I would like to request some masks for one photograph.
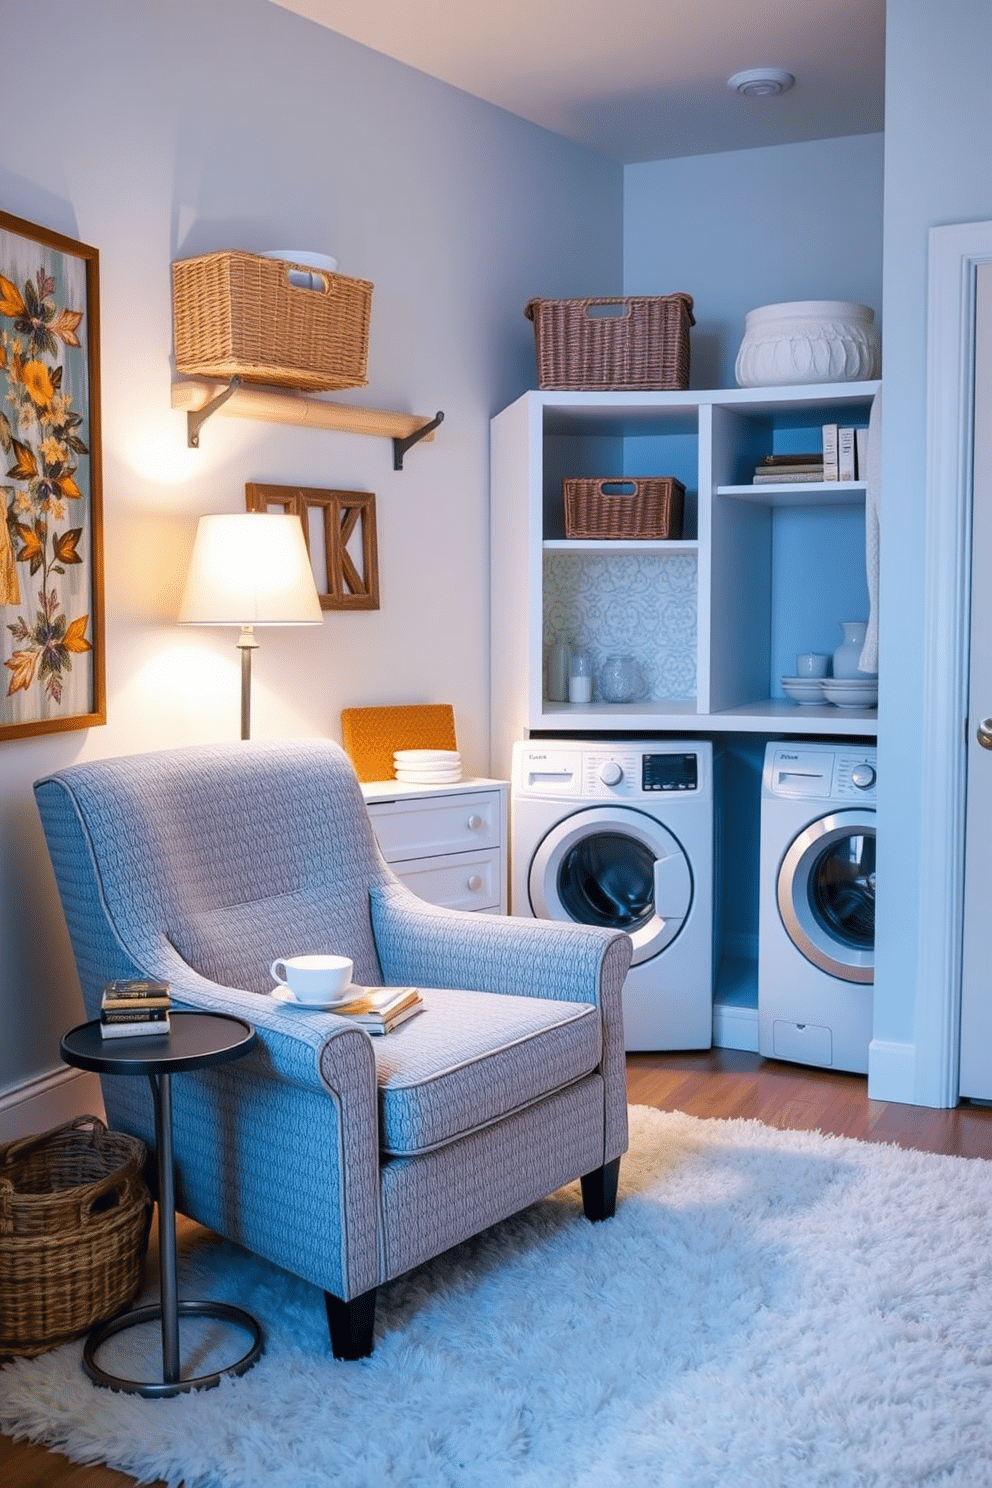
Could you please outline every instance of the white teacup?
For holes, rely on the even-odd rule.
[[[830,659],[829,655],[822,653],[801,653],[796,656],[796,673],[797,677],[816,678],[822,678],[827,675]]]
[[[331,955],[301,955],[279,958],[271,964],[270,971],[273,978],[291,991],[299,1003],[316,1005],[324,1004],[341,995],[352,982],[353,960],[347,957]]]

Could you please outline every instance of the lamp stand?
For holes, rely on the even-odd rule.
[[[241,652],[241,740],[248,740],[250,736],[250,715],[252,651],[258,648],[258,643],[254,636],[253,625],[243,623],[237,644]]]

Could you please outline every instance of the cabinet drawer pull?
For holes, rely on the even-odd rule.
[[[473,891],[479,891],[483,886],[484,881],[481,875],[474,874],[469,877],[467,884],[468,888]]]
[[[475,830],[479,829],[483,824],[483,819],[480,815],[473,813],[468,819],[467,825],[470,829]]]

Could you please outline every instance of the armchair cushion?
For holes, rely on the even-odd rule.
[[[601,1056],[601,1021],[596,1008],[586,1004],[445,989],[424,989],[425,1010],[387,1036],[373,1038],[379,1093],[381,1151],[388,1156],[407,1156],[430,1151],[501,1120],[597,1069]]]

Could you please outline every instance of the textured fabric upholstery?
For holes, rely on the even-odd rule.
[[[620,992],[630,956],[630,940],[612,932],[458,913],[423,904],[395,878],[379,852],[354,770],[340,748],[324,740],[206,746],[71,766],[36,783],[35,790],[89,1016],[98,1016],[102,985],[112,977],[155,976],[169,980],[177,1006],[234,1013],[255,1024],[259,1040],[249,1056],[229,1066],[176,1076],[172,1094],[177,1193],[180,1210],[343,1299],[353,1298],[620,1154],[627,1144]],[[335,1014],[288,1008],[271,997],[268,966],[277,955],[328,950],[353,957],[357,982],[419,985],[426,1010],[377,1040]],[[152,1106],[145,1081],[111,1076],[102,1082],[110,1123],[154,1143]]]

